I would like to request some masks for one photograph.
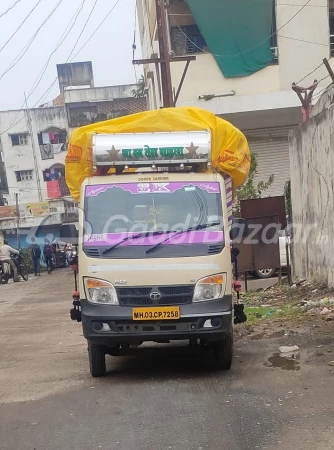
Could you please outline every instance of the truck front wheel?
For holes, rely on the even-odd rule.
[[[93,377],[99,377],[103,376],[106,372],[105,350],[103,346],[94,344],[89,342],[88,345],[89,360],[90,368],[90,372]]]
[[[222,340],[215,342],[211,344],[211,348],[214,366],[217,370],[229,370],[231,367],[233,359],[233,331],[230,331]]]

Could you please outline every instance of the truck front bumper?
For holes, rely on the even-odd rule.
[[[180,320],[144,320],[140,321],[132,319],[132,307],[100,305],[92,304],[85,300],[81,300],[81,313],[84,337],[89,341],[96,344],[114,346],[124,343],[134,343],[148,341],[184,340],[199,339],[210,342],[219,340],[231,331],[232,321],[232,295],[227,295],[220,299],[213,301],[194,303],[180,306]]]

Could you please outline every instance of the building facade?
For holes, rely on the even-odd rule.
[[[21,236],[28,236],[35,227],[56,227],[65,221],[75,221],[75,205],[71,197],[65,181],[65,158],[69,139],[73,130],[78,127],[104,120],[146,110],[147,106],[145,98],[133,98],[132,91],[137,85],[95,87],[91,62],[57,65],[60,94],[56,99],[37,108],[8,111],[0,111],[0,241],[2,229],[7,237],[16,240],[17,216],[15,204],[17,200],[20,213]],[[22,244],[27,240],[23,237]]]
[[[315,95],[329,84],[328,72],[321,61],[326,57],[334,67],[332,56],[334,52],[334,0],[312,0],[308,2],[261,0],[254,2],[227,1],[169,0],[166,16],[169,33],[170,55],[175,56],[195,56],[196,60],[191,62],[177,101],[177,106],[196,106],[206,109],[231,122],[242,130],[248,138],[251,150],[257,154],[258,166],[258,180],[266,180],[271,173],[275,175],[274,182],[264,195],[282,195],[285,181],[290,177],[288,134],[290,130],[301,122],[301,105],[297,96],[291,89],[292,83],[301,81],[301,85],[310,86],[314,79],[321,80]],[[157,33],[155,0],[136,0],[143,59],[159,57],[159,49]],[[159,64],[146,64],[144,70],[150,109],[162,107],[161,88],[159,78]],[[177,91],[186,62],[171,62],[172,87]]]

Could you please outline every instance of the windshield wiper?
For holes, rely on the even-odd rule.
[[[141,237],[160,235],[163,234],[170,233],[170,231],[154,231],[152,232],[143,232],[132,235],[126,237],[122,240],[102,252],[102,256],[103,256],[110,251],[111,251],[116,248],[123,243],[129,240],[137,239]]]
[[[187,233],[192,231],[196,231],[208,228],[214,226],[216,226],[220,225],[220,222],[214,222],[210,223],[202,224],[190,227],[184,230],[177,231],[176,230],[172,236],[169,236],[164,240],[157,244],[147,250],[146,249],[146,254],[148,254],[166,243],[171,239],[178,235],[185,233]]]

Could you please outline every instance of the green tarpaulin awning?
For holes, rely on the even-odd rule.
[[[273,58],[270,47],[273,21],[274,0],[186,0],[198,26],[211,52],[214,56],[222,72],[226,78],[245,76],[252,74],[270,64]]]

